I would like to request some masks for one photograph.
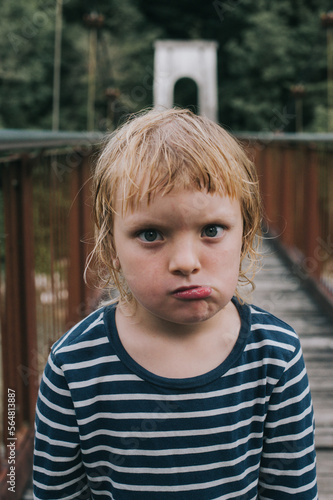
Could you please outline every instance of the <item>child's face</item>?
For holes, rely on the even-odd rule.
[[[176,189],[165,195],[156,194],[148,206],[146,200],[140,202],[134,211],[128,211],[122,215],[119,206],[114,221],[114,233],[115,245],[122,272],[133,295],[136,300],[139,314],[148,320],[154,319],[180,324],[191,324],[201,322],[211,318],[228,304],[234,294],[238,281],[242,241],[243,224],[240,204],[238,200],[217,194],[210,194],[193,190]]]

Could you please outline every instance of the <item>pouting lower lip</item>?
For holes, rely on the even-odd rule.
[[[206,286],[196,286],[194,287],[180,288],[176,290],[173,294],[175,297],[182,299],[202,299],[207,298],[212,294],[212,290],[210,287]]]

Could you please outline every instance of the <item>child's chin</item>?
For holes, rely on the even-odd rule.
[[[169,319],[165,318],[170,322],[184,325],[188,325],[200,323],[208,320],[212,318],[219,310],[211,310],[209,307],[204,310],[198,310],[186,313],[185,311],[181,314],[175,314],[169,315]]]

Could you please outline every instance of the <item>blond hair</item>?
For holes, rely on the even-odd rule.
[[[113,224],[116,199],[121,201],[122,211],[133,210],[139,201],[147,199],[147,204],[156,192],[166,194],[176,187],[189,188],[207,192],[212,194],[216,193],[239,199],[243,220],[243,241],[238,284],[252,284],[256,267],[259,260],[258,244],[261,224],[261,205],[256,170],[238,142],[220,126],[204,117],[195,115],[190,110],[173,108],[164,111],[150,110],[136,115],[107,138],[105,146],[99,157],[94,174],[94,215],[97,228],[95,246],[90,258],[96,260],[98,276],[109,291],[118,290],[120,297],[110,300],[130,304],[136,303],[120,270],[116,263],[116,250],[113,235]],[[238,288],[234,293],[242,300]]]

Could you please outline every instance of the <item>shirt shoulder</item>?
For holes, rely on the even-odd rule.
[[[295,354],[296,352],[301,351],[301,346],[299,338],[293,327],[281,319],[269,312],[264,310],[259,307],[254,305],[249,306],[251,313],[251,323],[250,327],[251,331],[247,348],[249,349],[249,345],[264,348],[279,355],[287,361],[291,359]]]
[[[99,347],[103,348],[103,345],[110,343],[106,333],[104,317],[105,307],[103,307],[96,310],[75,325],[59,339],[54,343],[51,349],[51,356],[55,358],[62,357],[69,357],[75,353],[79,353]]]

